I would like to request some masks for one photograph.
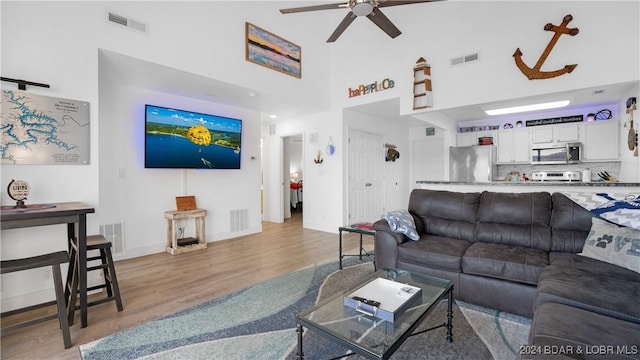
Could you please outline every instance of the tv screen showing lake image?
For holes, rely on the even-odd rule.
[[[174,168],[197,169],[240,169],[242,129],[242,120],[151,105],[146,105],[145,114],[145,168]]]

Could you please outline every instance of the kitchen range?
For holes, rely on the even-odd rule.
[[[582,181],[582,173],[579,171],[535,171],[531,173],[531,178],[533,181],[550,182],[576,182]]]

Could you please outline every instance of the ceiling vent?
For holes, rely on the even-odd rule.
[[[471,54],[451,59],[450,63],[452,67],[453,66],[458,65],[475,61],[479,60],[479,53],[475,53]]]
[[[148,33],[148,28],[146,24],[126,17],[109,11],[106,12],[107,21],[110,23],[119,25],[127,28],[133,30],[144,33]]]

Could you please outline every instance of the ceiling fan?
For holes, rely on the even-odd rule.
[[[349,12],[328,39],[327,42],[334,42],[358,16],[365,16],[392,38],[399,36],[401,32],[378,8],[385,7],[431,2],[441,0],[419,0],[407,1],[385,0],[348,0],[347,2],[293,8],[279,9],[282,14],[322,10],[327,10],[345,8],[350,8]]]

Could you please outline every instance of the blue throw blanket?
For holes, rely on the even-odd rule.
[[[604,219],[614,223],[635,229],[640,230],[640,193],[608,193],[564,192],[563,194],[581,206]]]

